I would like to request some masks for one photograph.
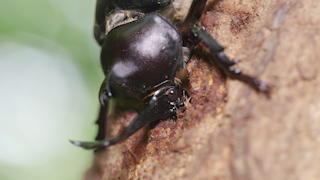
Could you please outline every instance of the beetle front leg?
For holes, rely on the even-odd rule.
[[[107,119],[106,119],[108,111],[108,108],[104,106],[100,105],[100,110],[98,119],[97,119],[96,123],[98,126],[98,132],[96,137],[95,140],[101,140],[105,138],[106,132],[106,125]]]
[[[230,78],[239,80],[244,82],[248,84],[254,89],[259,92],[262,92],[268,96],[270,92],[270,88],[265,83],[261,81],[257,78],[244,74],[238,69],[237,69],[233,66],[239,61],[232,61],[226,56],[224,52],[224,48],[219,45],[212,37],[211,35],[206,32],[204,27],[202,26],[196,26],[184,32],[183,36],[184,42],[184,46],[188,46],[192,48],[199,43],[201,43],[207,48],[208,48],[214,57],[215,63],[224,73],[230,77]]]
[[[202,14],[205,7],[207,0],[193,0],[187,16],[183,24],[181,29],[184,30],[188,29],[198,22]]]
[[[74,141],[70,140],[74,145],[82,147],[86,149],[93,149],[107,147],[124,141],[133,134],[147,124],[153,121],[158,120],[164,120],[169,118],[175,115],[175,111],[177,106],[179,107],[180,103],[180,99],[185,99],[181,96],[185,96],[184,90],[178,89],[173,86],[168,86],[162,88],[158,90],[151,96],[146,99],[147,103],[146,107],[142,110],[128,127],[119,135],[111,139],[93,142],[84,142]]]
[[[99,93],[100,109],[99,116],[96,122],[96,123],[98,126],[98,131],[97,136],[95,140],[101,140],[105,138],[106,132],[106,127],[107,117],[110,105],[109,106],[109,101],[112,97],[112,92],[111,94],[110,88],[108,82],[108,78],[105,78],[105,79],[102,84],[100,89]]]

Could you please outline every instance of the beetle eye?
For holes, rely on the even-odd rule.
[[[167,91],[167,95],[170,101],[174,102],[175,101],[180,97],[181,97],[181,94],[177,92],[179,91],[176,89],[172,89],[174,88],[170,89]]]

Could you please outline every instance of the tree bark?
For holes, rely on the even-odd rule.
[[[237,66],[245,73],[258,77],[272,87],[272,91],[270,99],[261,93],[257,93],[244,83],[226,78],[214,67],[212,62],[200,56],[194,57],[187,66],[192,99],[190,103],[186,103],[186,108],[178,111],[179,118],[175,121],[171,120],[153,123],[136,133],[125,142],[108,148],[104,151],[95,154],[95,160],[92,167],[86,172],[86,179],[191,179],[255,180],[286,179],[320,179],[320,106],[320,73],[319,69],[320,55],[320,0],[227,0],[221,1],[213,0],[206,3],[206,10],[200,20],[207,30],[222,46],[226,47],[225,52],[232,59],[237,59],[241,61]],[[131,112],[124,112],[112,117],[109,123],[110,134],[114,136],[131,122],[137,113]]]

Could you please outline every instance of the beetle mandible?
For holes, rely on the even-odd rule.
[[[183,106],[187,96],[186,91],[180,88],[175,81],[176,72],[183,69],[190,59],[190,55],[197,44],[202,43],[213,54],[215,63],[222,71],[231,78],[240,80],[248,84],[257,91],[269,95],[269,89],[267,85],[256,78],[243,74],[239,69],[233,68],[237,61],[232,61],[228,59],[220,45],[206,32],[204,27],[196,24],[201,15],[207,0],[97,0],[96,7],[94,34],[97,41],[102,47],[101,56],[101,63],[105,78],[102,84],[99,95],[100,102],[102,106],[98,121],[99,129],[98,135],[95,142],[88,142],[70,141],[75,145],[80,146],[86,149],[93,149],[105,147],[116,144],[125,140],[131,135],[148,123],[157,120],[164,120],[172,117],[176,115],[176,108]],[[104,140],[105,117],[110,105],[110,99],[114,99],[116,102],[127,101],[125,102],[133,101],[135,105],[142,104],[143,108],[130,125],[119,135],[108,140]],[[131,108],[136,109],[132,105]]]

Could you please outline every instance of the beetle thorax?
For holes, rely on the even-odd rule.
[[[119,94],[124,94],[134,98],[141,99],[145,96],[158,88],[162,84],[168,82],[174,83],[174,79],[181,55],[182,49],[182,42],[180,34],[166,21],[159,16],[154,14],[150,15],[128,24],[115,28],[109,32],[104,44],[101,56],[101,63],[105,74],[108,79],[111,90],[115,91]]]

